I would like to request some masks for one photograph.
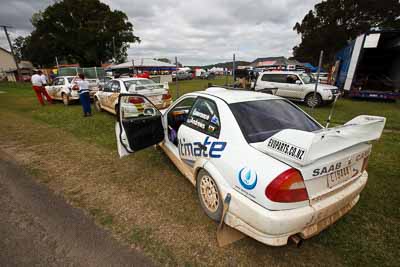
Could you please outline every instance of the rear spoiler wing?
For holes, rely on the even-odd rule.
[[[386,118],[375,116],[360,115],[341,126],[331,128],[327,128],[314,132],[309,132],[292,129],[287,129],[280,131],[263,142],[251,144],[261,151],[272,156],[286,161],[290,161],[301,166],[307,165],[321,158],[332,154],[361,143],[363,143],[379,139],[385,126]]]

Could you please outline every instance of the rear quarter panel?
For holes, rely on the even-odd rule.
[[[308,201],[293,203],[279,203],[270,201],[265,195],[265,189],[269,183],[281,173],[290,168],[288,165],[254,149],[247,143],[235,118],[227,104],[218,98],[212,99],[217,103],[221,122],[221,132],[218,141],[226,142],[226,146],[220,158],[209,158],[208,162],[205,166],[207,171],[214,177],[219,187],[224,188],[225,193],[234,190],[245,196],[248,199],[268,209],[273,210],[291,209],[309,205]],[[247,182],[246,175],[250,176]]]

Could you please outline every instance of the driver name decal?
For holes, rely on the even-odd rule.
[[[298,160],[304,160],[305,151],[306,150],[301,148],[282,141],[272,138],[268,141],[267,146],[270,148],[281,153]]]

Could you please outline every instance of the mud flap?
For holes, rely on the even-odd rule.
[[[218,226],[217,233],[217,239],[219,247],[223,247],[230,244],[240,240],[245,237],[245,235],[239,231],[225,224],[224,222],[229,206],[231,199],[231,194],[228,193],[225,198],[223,204],[223,211],[220,223]]]

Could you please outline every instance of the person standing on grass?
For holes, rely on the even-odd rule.
[[[72,84],[76,84],[73,86],[77,86],[79,87],[79,91],[78,91],[80,99],[81,104],[83,109],[83,115],[84,117],[91,116],[91,107],[90,100],[89,87],[89,83],[85,78],[84,74],[78,74],[78,77],[73,78]]]
[[[52,104],[52,98],[50,97],[45,89],[41,75],[42,75],[42,72],[39,70],[31,77],[32,87],[35,92],[39,102],[40,102],[41,105],[45,105],[42,95],[43,94],[46,98],[48,102],[48,103]]]
[[[42,85],[43,87],[47,86],[48,83],[46,75],[42,72],[41,77],[42,81]]]

